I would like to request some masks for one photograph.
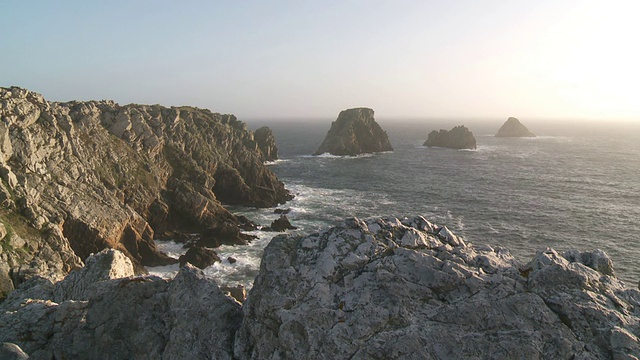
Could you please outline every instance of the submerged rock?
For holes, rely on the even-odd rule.
[[[179,257],[179,261],[180,267],[182,267],[189,263],[201,269],[205,269],[205,268],[210,266],[217,262],[220,262],[221,260],[215,251],[209,249],[198,247],[193,247],[188,250],[185,254]]]
[[[364,221],[354,218],[326,231],[307,236],[281,235],[274,238],[265,250],[260,271],[243,307],[244,321],[235,339],[235,356],[240,359],[304,358],[309,359],[432,358],[443,359],[488,358],[600,359],[640,357],[640,347],[637,336],[640,330],[640,292],[626,288],[623,283],[609,275],[608,258],[603,252],[569,254],[571,261],[551,249],[542,250],[527,264],[520,263],[506,249],[467,244],[447,228],[435,225],[421,217],[411,219],[375,219]]]
[[[205,278],[201,271],[189,265],[182,268],[173,280],[168,281],[152,276],[141,277],[109,278],[121,273],[121,259],[129,260],[120,252],[110,253],[103,252],[90,257],[85,268],[72,279],[70,274],[64,282],[76,283],[75,291],[67,291],[64,299],[52,301],[59,285],[54,289],[44,287],[34,279],[12,293],[6,301],[0,304],[0,341],[17,345],[33,359],[232,359],[233,336],[241,321],[240,304],[221,292],[215,281]],[[41,287],[39,292],[32,291],[34,287]]]
[[[293,226],[286,215],[282,214],[279,218],[273,221],[270,226],[263,229],[265,231],[283,232],[287,230],[294,230],[298,228],[294,226]]]
[[[536,137],[536,135],[529,131],[518,119],[513,117],[509,117],[505,123],[501,127],[498,132],[495,136],[498,137]]]
[[[464,126],[457,126],[448,131],[443,129],[436,131],[435,130],[428,134],[428,137],[422,146],[461,149],[476,149],[476,140],[470,130]]]
[[[331,127],[322,143],[314,155],[320,155],[324,153],[329,153],[335,155],[348,155],[352,156],[360,154],[380,152],[393,150],[388,138],[387,134],[374,119],[374,110],[367,108],[356,108],[341,111],[336,121],[332,122]]]

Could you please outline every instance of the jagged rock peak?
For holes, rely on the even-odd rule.
[[[423,145],[430,147],[437,147],[459,149],[476,149],[476,140],[471,131],[466,126],[461,125],[455,127],[448,131],[443,129],[439,131],[434,130],[428,134],[428,138]]]
[[[332,122],[331,126],[323,142],[313,155],[320,155],[324,153],[329,153],[335,155],[345,155],[354,156],[359,154],[380,152],[393,150],[388,138],[387,134],[374,119],[374,110],[367,108],[354,108],[341,111],[336,121]]]
[[[495,136],[498,137],[536,137],[536,135],[529,131],[517,118],[513,117],[509,117],[505,123],[501,127],[498,132]]]
[[[281,235],[274,238],[265,250],[260,271],[243,307],[244,321],[236,335],[235,356],[240,359],[284,358],[291,359],[322,359],[326,358],[357,359],[435,358],[442,359],[495,358],[590,359],[631,358],[640,356],[638,339],[640,292],[626,287],[611,274],[608,256],[602,252],[569,252],[566,257],[551,249],[540,250],[529,263],[521,263],[504,248],[469,244],[445,227],[436,225],[421,217],[403,219],[387,218],[365,220],[349,219],[333,228],[307,236]]]

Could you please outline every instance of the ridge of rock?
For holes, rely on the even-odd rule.
[[[422,146],[461,149],[476,149],[476,140],[471,131],[466,126],[461,125],[455,127],[448,131],[443,129],[439,131],[434,130],[428,134],[428,137]]]
[[[409,218],[348,219],[332,228],[305,236],[280,234],[265,249],[259,273],[242,307],[199,270],[188,264],[170,281],[153,276],[132,277],[132,263],[118,250],[106,250],[91,256],[83,269],[74,271],[57,284],[36,276],[24,283],[0,305],[0,339],[5,353],[49,359],[124,358],[149,359],[311,359],[344,358],[356,359],[455,358],[615,359],[640,357],[640,291],[628,288],[614,277],[612,260],[601,250],[557,252],[549,248],[540,251],[527,263],[521,263],[504,248],[470,244],[447,228],[419,217]],[[244,297],[239,287],[237,297]]]
[[[569,259],[552,249],[540,250],[528,264],[519,263],[505,248],[468,244],[445,227],[436,226],[420,216],[412,219],[349,219],[334,228],[307,236],[283,235],[275,237],[265,250],[259,274],[243,306],[244,319],[235,339],[235,356],[240,359],[323,358],[364,359],[436,358],[441,359],[486,358],[600,359],[639,357],[640,291],[627,288],[613,276],[608,257],[601,251],[566,254]]]
[[[320,155],[324,153],[328,153],[341,156],[343,155],[354,156],[360,154],[390,151],[394,151],[390,143],[387,134],[374,119],[374,110],[367,108],[354,108],[341,111],[336,121],[332,122],[331,126],[324,140],[314,155]]]
[[[171,237],[178,238],[180,234],[202,233],[225,226],[239,227],[241,220],[225,209],[223,203],[262,207],[276,206],[292,197],[275,175],[264,164],[276,151],[271,131],[259,130],[258,137],[232,115],[225,115],[192,107],[165,107],[158,105],[118,105],[112,101],[48,102],[39,94],[18,87],[0,88],[0,202],[4,205],[0,212],[0,223],[5,231],[0,231],[0,263],[8,264],[14,285],[36,274],[57,281],[71,270],[82,266],[82,259],[105,248],[118,248],[131,259],[137,272],[144,272],[143,266],[153,266],[171,263],[176,261],[157,251],[153,238]],[[6,291],[6,269],[0,266],[0,298]]]
[[[509,117],[506,122],[502,125],[495,136],[498,137],[536,137],[536,135],[529,131],[517,118],[513,117]]]

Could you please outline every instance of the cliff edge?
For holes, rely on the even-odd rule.
[[[332,122],[331,126],[323,142],[313,155],[320,155],[324,153],[329,153],[335,155],[347,155],[352,156],[360,154],[380,152],[393,150],[388,138],[387,134],[374,119],[374,110],[367,108],[356,108],[341,111],[336,121]]]
[[[248,220],[236,217],[224,208],[223,203],[263,207],[274,206],[291,198],[283,183],[263,164],[275,155],[271,132],[264,130],[265,139],[258,142],[244,124],[232,115],[217,114],[205,109],[133,104],[122,106],[110,101],[47,102],[41,95],[21,88],[0,88],[0,201],[3,205],[0,215],[0,222],[5,231],[0,233],[0,263],[7,264],[14,284],[36,274],[55,279],[82,265],[82,259],[105,248],[119,249],[131,259],[137,271],[144,272],[143,266],[161,265],[176,261],[157,252],[153,239],[165,237],[180,238],[182,234],[200,233],[212,236],[224,231],[233,233],[239,242],[243,241],[237,228]]]

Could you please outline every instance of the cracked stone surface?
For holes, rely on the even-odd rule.
[[[530,359],[631,359],[640,357],[639,335],[640,292],[628,288],[613,276],[613,266],[603,251],[558,253],[552,249],[541,250],[528,264],[520,263],[504,248],[468,244],[445,227],[436,226],[420,216],[413,219],[349,219],[334,228],[307,236],[282,235],[274,238],[265,251],[260,272],[243,307],[243,324],[237,333],[234,347],[235,357],[243,359],[390,359],[403,358],[416,359],[507,358]]]
[[[54,284],[43,278],[32,278],[12,293],[0,306],[0,342],[6,343],[0,351],[0,358],[23,351],[33,359],[232,359],[234,334],[241,322],[240,304],[224,294],[213,280],[205,278],[200,270],[187,264],[173,280],[169,281],[152,276],[134,277],[132,262],[118,250],[108,249],[88,258],[85,268],[71,272],[63,281]]]

